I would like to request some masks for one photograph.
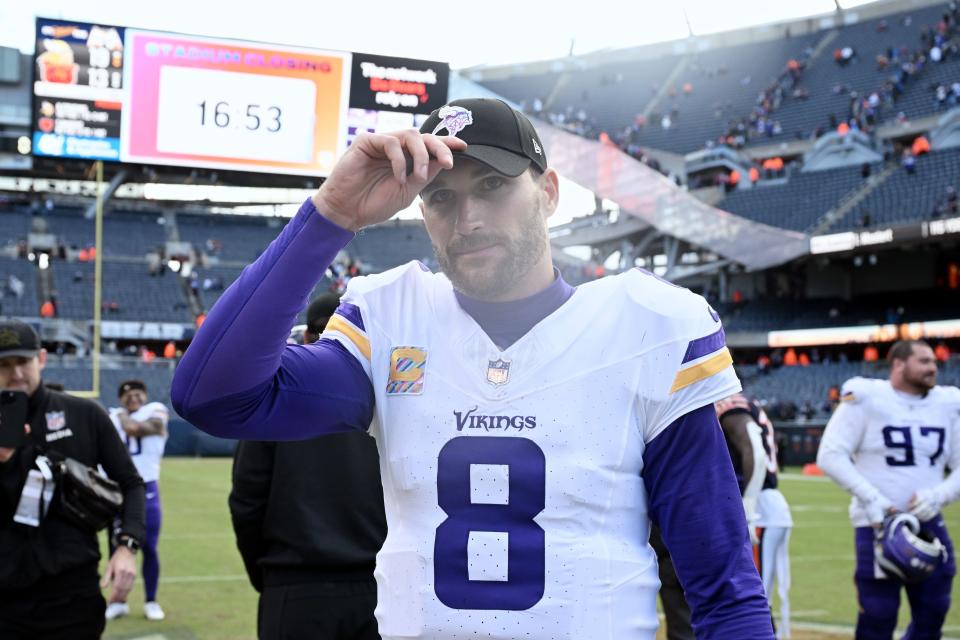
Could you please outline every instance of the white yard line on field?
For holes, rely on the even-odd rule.
[[[829,478],[825,476],[810,476],[797,473],[780,473],[777,478],[792,481],[796,480],[820,482],[830,482]]]
[[[159,582],[168,583],[194,583],[215,582],[246,581],[249,579],[247,575],[218,575],[196,576],[162,576]]]

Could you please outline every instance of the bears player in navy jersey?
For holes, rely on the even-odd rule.
[[[171,397],[179,413],[208,432],[234,438],[294,440],[350,429],[371,430],[379,449],[388,534],[377,560],[377,621],[382,638],[578,640],[654,640],[657,625],[657,561],[648,543],[650,522],[659,524],[692,610],[692,626],[700,640],[773,640],[769,609],[755,568],[737,485],[712,403],[740,390],[719,319],[702,298],[637,269],[575,288],[565,283],[552,263],[546,222],[558,205],[559,184],[536,130],[525,116],[498,99],[455,100],[432,114],[418,130],[358,136],[322,186],[258,260],[227,290],[198,332],[175,374]],[[288,328],[336,253],[363,227],[386,221],[420,194],[424,221],[443,273],[433,274],[416,261],[376,275],[354,278],[320,340],[312,345],[286,345]]]
[[[743,394],[737,394],[715,403],[716,411],[728,443],[735,469],[741,482],[745,514],[754,546],[754,555],[771,608],[773,607],[775,581],[780,599],[781,622],[777,629],[778,638],[785,640],[791,636],[789,592],[791,583],[789,553],[789,543],[793,522],[788,503],[778,487],[777,449],[773,425],[758,401]]]
[[[829,477],[851,494],[850,517],[855,530],[856,569],[855,576],[859,605],[856,633],[857,640],[891,640],[896,626],[901,590],[906,589],[912,619],[905,638],[912,640],[938,639],[950,605],[952,584],[956,569],[952,543],[941,513],[944,506],[960,497],[960,389],[936,385],[938,367],[932,349],[924,341],[908,340],[895,343],[888,352],[889,379],[852,378],[843,385],[841,401],[827,425],[818,452],[817,463]],[[945,551],[928,575],[914,576],[908,561],[891,571],[884,568],[883,539],[891,531],[889,515],[909,512],[916,530],[904,540],[916,562],[927,541],[937,540]]]

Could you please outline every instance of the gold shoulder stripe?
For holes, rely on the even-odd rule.
[[[369,360],[371,359],[371,349],[369,340],[361,332],[345,319],[338,315],[334,315],[327,324],[325,330],[328,331],[336,331],[343,334],[349,338],[365,357]]]
[[[724,347],[722,351],[694,366],[678,371],[669,393],[673,393],[681,389],[696,383],[720,372],[732,364],[733,360],[728,348]]]

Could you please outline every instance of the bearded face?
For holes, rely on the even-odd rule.
[[[486,300],[501,299],[517,289],[534,268],[544,259],[548,245],[545,206],[535,178],[529,171],[515,178],[506,177],[478,163],[461,160],[454,169],[443,173],[422,193],[424,218],[439,265],[458,291],[475,299]]]

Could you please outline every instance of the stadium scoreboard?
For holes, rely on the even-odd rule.
[[[358,133],[416,127],[448,99],[449,67],[446,63],[149,31],[116,26],[37,18],[33,92],[33,154],[39,156],[325,177]]]

